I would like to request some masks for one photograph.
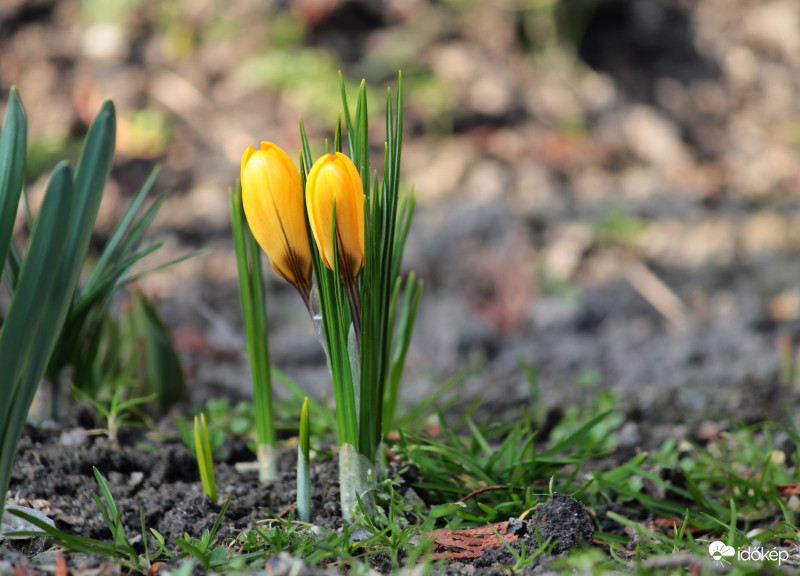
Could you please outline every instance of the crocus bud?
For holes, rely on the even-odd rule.
[[[334,204],[335,202],[337,248],[338,252],[340,273],[344,279],[354,280],[364,265],[364,196],[362,182],[358,171],[350,158],[341,153],[324,155],[316,161],[308,175],[306,185],[306,201],[310,226],[323,261],[328,268],[334,269],[333,222]]]
[[[311,289],[312,260],[306,226],[301,178],[297,167],[283,150],[269,142],[262,142],[260,151],[248,146],[243,156],[241,166],[242,198],[244,211],[250,228],[259,244],[266,253],[274,269],[297,288],[307,302]]]

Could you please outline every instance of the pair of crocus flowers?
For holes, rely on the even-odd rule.
[[[262,142],[260,151],[249,146],[242,157],[241,174],[243,208],[252,233],[269,258],[274,269],[297,288],[308,306],[311,289],[312,260],[306,225],[303,193],[300,173],[290,157],[279,147],[269,142]],[[333,221],[335,204],[336,236],[340,275],[346,283],[354,281],[364,265],[364,195],[361,177],[351,159],[341,153],[324,155],[315,162],[306,179],[305,199],[310,227],[323,262],[330,269],[334,269]]]

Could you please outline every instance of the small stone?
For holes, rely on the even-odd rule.
[[[80,427],[69,430],[65,430],[61,432],[59,439],[60,444],[67,446],[78,446],[85,445],[88,441],[88,435],[85,429]]]
[[[482,202],[494,202],[501,201],[505,193],[508,189],[509,179],[509,170],[500,163],[495,160],[478,160],[469,170],[464,185],[470,196],[476,200]]]
[[[408,159],[409,181],[416,182],[419,202],[428,202],[440,199],[447,196],[455,191],[462,180],[466,172],[472,165],[476,156],[476,152],[469,144],[460,141],[448,140],[440,146],[433,148],[422,146],[403,148],[404,160]]]
[[[416,491],[412,488],[408,488],[403,495],[406,500],[414,507],[418,505],[423,505],[424,503]]]
[[[308,527],[305,532],[316,538],[322,538],[325,534],[320,526],[314,524]]]
[[[548,272],[559,279],[569,279],[575,274],[582,260],[584,254],[593,241],[593,230],[586,224],[568,223],[554,226],[549,236],[547,246],[542,252],[542,260]]]
[[[364,529],[355,529],[350,535],[350,542],[360,542],[370,538],[375,535]]]
[[[781,292],[772,299],[769,304],[769,312],[772,319],[779,322],[787,321],[797,319],[800,315],[800,291],[789,289]]]
[[[506,76],[495,71],[486,70],[469,88],[468,97],[469,104],[475,112],[489,116],[505,116],[511,113],[513,102],[513,93]]]
[[[623,128],[626,140],[632,152],[645,161],[658,166],[671,166],[686,160],[687,154],[677,129],[673,123],[653,109],[645,106],[634,106],[624,121]]]
[[[770,2],[763,2],[755,3],[752,9],[741,17],[745,32],[750,40],[757,45],[780,52],[786,57],[795,61],[800,50],[800,29],[797,24],[800,13],[796,0],[775,0]]]
[[[527,528],[527,524],[523,521],[518,518],[510,517],[508,521],[508,526],[507,533],[512,534],[518,536],[522,536]]]
[[[618,434],[618,447],[633,447],[637,445],[641,442],[641,436],[638,425],[634,422],[627,422],[620,430]]]
[[[35,509],[27,507],[14,505],[7,505],[0,524],[0,535],[2,539],[15,540],[26,540],[31,538],[28,536],[9,536],[8,533],[17,532],[35,532],[46,535],[40,528],[24,519],[8,513],[9,510],[18,510],[36,518],[55,528],[55,523],[43,513]]]
[[[98,24],[90,27],[85,33],[82,44],[82,48],[85,55],[90,58],[98,60],[119,60],[124,58],[127,52],[126,39],[123,31],[119,26],[112,24]]]

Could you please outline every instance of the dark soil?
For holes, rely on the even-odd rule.
[[[140,532],[138,513],[142,510],[146,526],[156,528],[170,543],[187,533],[195,536],[212,527],[220,512],[222,505],[211,502],[202,492],[196,458],[181,441],[152,441],[143,433],[128,434],[125,442],[115,448],[104,435],[88,435],[83,428],[62,429],[51,427],[38,429],[28,427],[23,438],[12,478],[11,491],[15,499],[48,501],[52,516],[60,528],[92,538],[108,538],[108,528],[101,517],[94,512],[96,506],[92,493],[99,493],[93,470],[96,466],[106,480],[120,509],[125,510],[123,521],[130,535]],[[232,536],[255,520],[284,512],[296,499],[296,476],[289,471],[296,462],[296,452],[286,451],[281,463],[285,473],[269,484],[260,484],[256,472],[239,472],[232,464],[221,462],[214,464],[220,503],[230,496],[231,501],[219,534],[222,539]],[[338,507],[338,469],[335,460],[328,458],[314,463],[311,468],[313,523],[329,529],[342,527]]]
[[[89,435],[83,427],[47,425],[38,428],[26,427],[10,488],[11,501],[44,512],[62,531],[108,542],[111,535],[94,499],[102,494],[93,472],[96,466],[108,484],[128,538],[143,553],[140,511],[146,528],[150,551],[157,548],[149,530],[154,529],[162,535],[173,553],[180,553],[174,542],[186,534],[199,539],[204,530],[211,530],[222,510],[222,504],[230,496],[230,503],[217,532],[217,538],[223,543],[236,538],[249,529],[279,517],[290,520],[296,496],[294,466],[295,450],[285,450],[281,464],[284,471],[277,480],[261,484],[255,472],[240,472],[231,463],[221,462],[214,465],[220,502],[214,504],[202,491],[195,457],[182,442],[155,440],[142,430],[130,430],[120,438],[120,446],[114,447],[105,435]],[[539,505],[529,523],[511,518],[509,532],[519,537],[511,545],[518,552],[523,541],[528,550],[537,550],[540,542],[552,539],[552,554],[559,554],[574,546],[590,544],[595,525],[579,501],[556,492],[552,499]],[[326,530],[337,530],[343,526],[339,510],[338,467],[335,459],[327,456],[312,463],[312,523]],[[35,566],[52,566],[54,558],[46,539],[41,538],[31,541],[7,541],[0,548],[0,568],[26,564],[29,557]],[[505,574],[503,567],[513,565],[516,560],[506,547],[487,548],[481,557],[471,560],[452,560],[449,573]],[[100,557],[88,558],[80,554],[66,556],[68,565],[80,573],[110,561]],[[368,559],[372,568],[384,573],[393,569],[386,555],[375,555]],[[283,569],[289,558],[273,558],[274,567]],[[544,565],[542,559],[530,565],[528,572]],[[87,421],[89,414],[83,414],[80,420]],[[412,484],[400,491],[414,490]]]
[[[198,539],[205,530],[210,530],[221,513],[223,503],[230,497],[230,503],[217,533],[220,543],[236,537],[244,530],[277,516],[286,517],[296,498],[296,477],[291,471],[296,460],[296,452],[287,450],[280,465],[287,471],[268,484],[259,483],[256,472],[240,472],[231,463],[221,462],[214,464],[220,503],[214,503],[203,493],[195,457],[181,441],[153,441],[146,433],[136,430],[123,436],[120,447],[114,447],[104,435],[88,435],[85,428],[46,426],[41,428],[26,428],[12,478],[10,492],[13,501],[42,510],[65,532],[102,540],[110,539],[109,529],[99,512],[94,496],[101,494],[92,469],[97,468],[106,480],[117,506],[122,512],[122,523],[130,540],[141,548],[140,511],[147,529],[156,529],[171,546],[185,534]],[[342,523],[339,510],[338,469],[335,459],[327,458],[312,463],[312,523],[330,530],[340,528]],[[156,546],[150,537],[151,551]],[[9,550],[6,543],[3,554]]]

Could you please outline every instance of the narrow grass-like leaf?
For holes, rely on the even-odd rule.
[[[109,558],[118,558],[118,549],[114,544],[94,539],[69,534],[52,526],[39,518],[17,509],[8,509],[9,514],[16,516],[36,526],[42,531],[22,531],[9,533],[10,536],[28,536],[32,538],[41,537],[43,531],[51,539],[66,549],[75,552],[87,554],[95,554]],[[123,562],[126,566],[136,568],[128,563]]]
[[[464,370],[450,377],[437,387],[437,389],[422,399],[406,413],[397,420],[397,428],[415,430],[423,428],[427,425],[427,419],[434,407],[437,406],[445,410],[459,399],[455,397],[445,401],[441,399],[454,389],[468,377],[477,374],[481,366],[480,364],[474,364],[469,368]]]
[[[211,564],[207,554],[199,547],[190,542],[183,539],[176,540],[176,545],[188,555],[193,557],[198,560],[206,571],[211,571]]]
[[[97,388],[98,379],[91,376],[87,371],[95,362],[101,330],[108,317],[113,299],[123,287],[141,277],[199,254],[201,251],[178,258],[161,265],[132,274],[131,270],[135,264],[160,248],[164,243],[159,243],[149,247],[141,247],[143,237],[166,199],[166,194],[162,194],[147,210],[139,214],[157,176],[157,170],[153,170],[135,198],[128,208],[106,244],[91,274],[83,286],[76,290],[61,336],[46,373],[51,380],[57,381],[63,368],[70,365],[74,368],[74,383],[88,391]]]
[[[143,204],[153,185],[158,174],[157,167],[151,173],[137,195],[128,207],[122,218],[106,244],[86,284],[87,287],[92,286],[112,265],[120,260],[120,256],[126,252],[125,244],[137,243],[141,235],[148,226],[163,202],[166,196],[164,195],[156,201],[145,216],[135,228],[131,238],[125,241],[131,227],[139,210]],[[137,234],[137,230],[141,230],[141,234]],[[147,216],[152,213],[152,217]]]
[[[618,483],[612,482],[602,474],[595,473],[594,476],[596,482],[601,486],[609,487],[617,493],[636,500],[655,514],[665,517],[682,517],[688,512],[692,525],[702,529],[711,529],[713,525],[708,522],[708,518],[701,514],[691,511],[687,507],[650,496],[637,491],[632,490],[622,483]]]
[[[211,447],[205,415],[201,413],[199,417],[195,415],[194,422],[194,428],[195,450],[204,493],[215,503],[218,499],[215,478]]]
[[[139,260],[153,253],[163,246],[163,242],[153,246],[142,248],[132,255],[118,262],[114,269],[105,274],[101,279],[94,281],[91,285],[87,284],[76,294],[73,306],[71,306],[67,322],[73,324],[75,330],[80,330],[85,322],[84,318],[94,308],[103,307],[105,303],[110,302],[111,298],[124,284],[128,283],[128,279],[123,280],[124,274]],[[70,332],[65,332],[66,336]]]
[[[598,424],[604,420],[611,414],[612,410],[608,410],[599,414],[591,419],[571,434],[551,447],[539,456],[545,458],[557,455],[567,449],[576,446],[582,446],[584,441],[591,433]]]
[[[96,467],[92,467],[96,479],[101,489],[104,503],[95,495],[95,499],[100,510],[112,534],[115,549],[122,550],[127,557],[135,559],[137,555],[136,551],[127,536],[122,525],[121,518],[121,513],[117,506],[107,483],[102,475]]]
[[[10,89],[8,105],[0,136],[0,280],[2,280],[3,270],[8,254],[24,181],[27,134],[27,121],[24,109],[16,87]]]
[[[395,232],[394,246],[395,246],[391,267],[392,273],[392,277],[398,277],[400,272],[402,257],[411,225],[416,202],[415,197],[415,189],[412,189],[411,193],[400,199],[398,206],[399,211],[398,222]]]
[[[343,108],[348,138],[349,156],[352,160],[356,158],[356,141],[355,132],[348,104],[346,90],[342,73],[340,70],[339,75],[339,80],[341,96],[342,98]]]
[[[231,501],[230,495],[226,500],[220,511],[210,532],[211,538],[215,537],[223,519],[230,505]]]
[[[251,230],[246,227],[247,236],[249,267],[249,274],[251,285],[250,292],[252,299],[253,320],[255,324],[255,332],[261,341],[257,343],[259,368],[259,377],[254,390],[254,401],[256,405],[256,420],[260,431],[259,436],[260,444],[265,444],[273,448],[276,444],[275,436],[271,376],[271,367],[268,343],[267,316],[263,269],[260,249]]]
[[[496,480],[486,473],[482,464],[477,460],[465,453],[455,448],[445,444],[436,442],[426,445],[420,446],[419,450],[436,454],[454,463],[456,463],[468,471],[487,485],[493,485],[497,483]]]
[[[272,397],[271,370],[269,355],[265,297],[260,250],[251,231],[247,228],[242,201],[241,183],[237,181],[236,188],[230,192],[231,219],[238,273],[241,303],[252,375],[257,434],[257,455],[259,463],[259,476],[262,482],[272,479],[277,475],[277,456],[274,449],[276,442]]]
[[[342,152],[342,130],[341,113],[337,119],[337,123],[335,132],[334,137],[334,151],[338,153],[338,152]]]
[[[463,502],[454,502],[452,503],[448,503],[432,506],[428,513],[429,517],[436,519],[451,515],[458,511],[465,509],[467,505]]]
[[[422,280],[415,284],[415,274],[412,272],[406,281],[403,300],[400,310],[391,362],[391,368],[383,411],[383,431],[384,435],[388,434],[394,421],[398,396],[407,354],[409,348],[417,311],[422,292],[423,285]],[[397,294],[391,298],[394,308],[397,298]],[[391,320],[390,326],[394,325],[394,319]]]

